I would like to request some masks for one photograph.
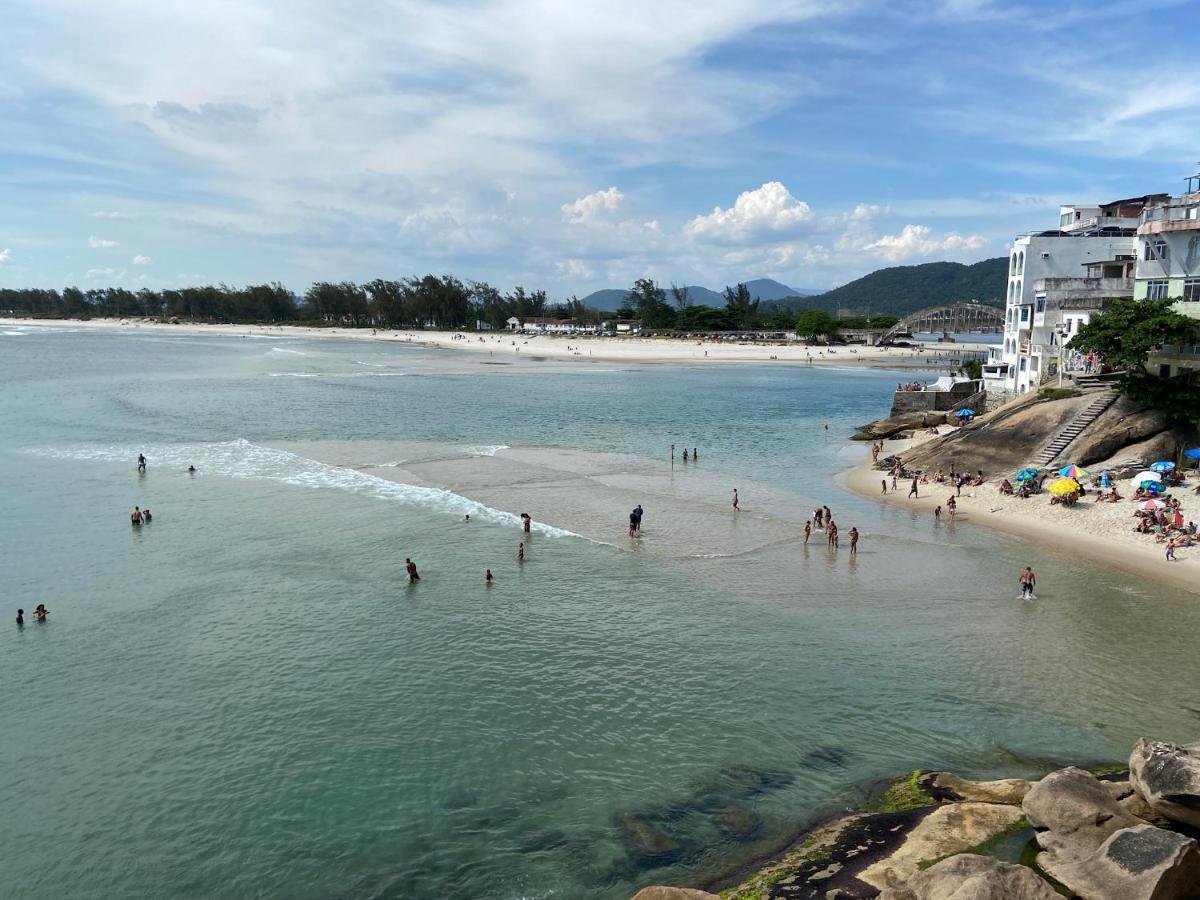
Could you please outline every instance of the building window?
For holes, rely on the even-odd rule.
[[[1036,312],[1040,314],[1045,312],[1046,302],[1046,298],[1043,296],[1038,296],[1036,299]]]
[[[1162,279],[1160,280],[1151,280],[1147,282],[1147,290],[1146,299],[1151,300],[1156,300],[1165,299],[1168,294],[1169,281]]]
[[[1029,306],[1021,306],[1021,312],[1020,319],[1023,323],[1028,321],[1029,317]]]
[[[1165,262],[1169,260],[1169,248],[1165,240],[1160,239],[1147,240],[1145,244],[1144,258],[1146,261],[1157,260],[1161,260]]]
[[[1023,274],[1024,264],[1025,258],[1023,252],[1018,254],[1017,269],[1018,275]]]
[[[1183,290],[1183,300],[1189,302],[1200,302],[1200,279],[1189,279],[1184,281]]]
[[[1010,264],[1010,275],[1015,275],[1017,268],[1017,256],[1014,252],[1011,257]]]
[[[1019,359],[1019,371],[1026,371],[1026,359],[1023,355]]]
[[[1069,212],[1060,214],[1060,228],[1066,228],[1073,223],[1073,219],[1072,214]]]

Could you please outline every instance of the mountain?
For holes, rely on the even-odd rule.
[[[756,297],[764,301],[778,300],[783,298],[815,295],[822,292],[809,289],[795,289],[774,280],[764,278],[745,282],[752,298]],[[628,290],[618,289],[602,289],[580,299],[588,307],[599,310],[614,311],[623,303],[628,294]],[[720,308],[726,306],[723,291],[715,291],[702,286],[690,285],[687,288],[692,305]],[[660,285],[667,293],[667,301],[673,303],[668,286]]]
[[[968,265],[951,262],[939,262],[881,269],[827,292],[807,297],[796,296],[774,302],[772,306],[795,312],[802,310],[819,309],[833,314],[844,311],[854,314],[882,314],[903,316],[924,308],[955,302],[974,300],[1002,306],[1006,287],[1008,258],[999,257]]]

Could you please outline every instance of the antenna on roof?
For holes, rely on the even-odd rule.
[[[1200,191],[1200,171],[1196,175],[1188,176],[1186,180],[1188,184],[1188,194],[1192,193],[1196,191]],[[1200,162],[1198,162],[1196,166],[1200,166]],[[1195,183],[1195,187],[1193,187],[1193,183]]]

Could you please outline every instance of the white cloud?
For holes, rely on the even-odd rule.
[[[134,257],[132,261],[133,265],[142,266],[149,265],[152,261],[151,257],[139,254]]]
[[[0,251],[0,264],[3,264],[9,260],[11,255],[11,249],[6,248]]]
[[[578,279],[589,280],[593,278],[595,274],[594,270],[584,261],[577,259],[568,259],[556,264],[558,271],[566,277]]]
[[[624,196],[618,188],[614,186],[606,190],[599,190],[562,205],[561,212],[563,221],[573,224],[586,224],[596,220],[599,216],[618,210],[624,200]]]
[[[125,214],[117,211],[96,211],[91,213],[91,217],[93,218],[114,219],[126,219],[130,217]]]
[[[753,237],[771,234],[785,234],[810,221],[813,214],[808,204],[795,198],[782,183],[775,181],[763,184],[760,188],[740,194],[730,209],[715,208],[711,214],[697,216],[684,226],[685,234],[702,240],[717,241],[743,241]]]
[[[113,240],[99,238],[93,235],[88,237],[88,245],[92,248],[112,248],[118,246],[118,242]]]
[[[972,250],[981,248],[984,244],[984,239],[978,235],[961,236],[952,232],[939,239],[930,237],[931,230],[928,226],[907,224],[898,235],[885,235],[862,247],[863,250],[874,253],[892,262],[916,257],[927,256],[934,253],[961,250]]]
[[[116,273],[115,269],[108,267],[104,268],[91,268],[86,271],[85,276],[88,280],[93,280],[102,278],[111,279]]]

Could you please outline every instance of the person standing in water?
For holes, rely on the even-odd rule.
[[[34,612],[35,620],[39,623],[45,623],[49,610],[42,604],[38,604]]]
[[[139,507],[135,506],[134,510],[130,513],[131,525],[141,525],[143,520],[142,514]]]
[[[683,462],[686,463],[689,461],[689,456],[687,447],[683,452]]]
[[[517,556],[517,560],[519,563],[523,563],[525,556],[525,550],[524,543],[520,542],[518,547]]]
[[[859,533],[856,527],[852,526],[848,533],[850,538],[850,554],[856,556],[859,537]]]
[[[487,568],[485,575],[485,584],[490,586],[494,583],[494,578],[491,570]]]
[[[143,453],[139,453],[138,458],[138,471],[145,472],[147,467],[147,462]]]
[[[523,525],[523,531],[527,534],[531,532],[531,516],[527,513],[521,513],[520,515]]]
[[[416,565],[410,558],[406,558],[406,569],[410,583],[420,580]]]
[[[24,623],[24,612],[23,608],[19,608],[17,612],[16,623],[18,627],[23,627]]]
[[[692,458],[694,462],[698,461],[698,449],[694,448],[693,449]]]
[[[1033,590],[1036,583],[1036,577],[1031,567],[1026,566],[1019,578],[1022,599],[1031,599],[1033,596]]]
[[[644,510],[640,504],[632,511],[635,518],[634,523],[635,531],[640,533],[642,521],[644,514]]]
[[[732,506],[735,511],[739,510],[739,501],[738,490],[733,488]]]
[[[804,527],[803,534],[804,535],[803,540],[804,545],[808,544],[811,535],[812,527],[811,522],[806,520]]]
[[[151,522],[153,517],[149,508],[142,511],[142,519],[145,524]]]

